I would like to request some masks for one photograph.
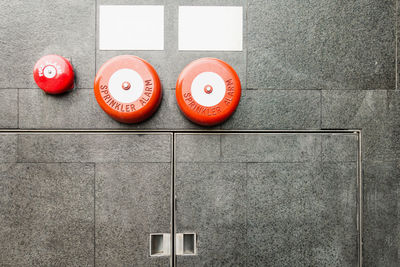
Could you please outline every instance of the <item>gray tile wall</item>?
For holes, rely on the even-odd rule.
[[[9,266],[167,266],[170,261],[169,257],[149,258],[149,233],[170,233],[171,215],[170,211],[171,169],[171,150],[172,134],[64,134],[0,134],[0,266]]]
[[[356,177],[356,163],[314,163],[264,163],[250,164],[246,167],[248,171],[247,182],[248,202],[247,213],[248,217],[247,236],[249,245],[248,258],[248,266],[357,266],[358,260],[357,254],[356,197],[357,186]]]
[[[395,1],[380,0],[346,1],[315,0],[304,2],[292,0],[283,2],[278,0],[250,0],[248,4],[248,88],[283,89],[395,89],[395,51],[396,43],[394,38],[396,29]]]
[[[246,266],[246,259],[248,255],[246,237],[247,233],[246,222],[246,178],[246,164],[230,163],[178,163],[176,165],[175,187],[176,197],[176,229],[177,233],[194,232],[198,235],[197,249],[199,253],[195,256],[177,256],[177,266]]]
[[[396,266],[399,262],[399,223],[398,219],[399,213],[399,190],[400,164],[397,162],[367,162],[364,171],[364,190],[365,194],[364,201],[365,209],[364,240],[365,244],[364,251],[366,263],[370,266]]]
[[[93,163],[18,163],[0,163],[0,188],[1,192],[0,201],[0,257],[2,266],[94,266],[94,238],[93,234],[94,228],[93,207],[94,203],[93,190],[95,168]]]
[[[149,239],[150,233],[171,233],[170,222],[171,215],[170,211],[171,169],[171,163],[98,163],[96,167],[96,224],[95,240],[96,254],[96,266],[168,266],[170,260],[169,257],[149,257]]]
[[[178,256],[178,266],[358,266],[357,191],[357,162],[358,140],[357,135],[269,134],[214,134],[208,135],[178,134],[176,138],[176,173],[175,182],[176,208],[176,232],[196,232],[198,236],[198,256]],[[333,140],[341,147],[347,146],[343,151],[332,144]]]
[[[371,178],[365,180],[365,226],[367,238],[364,243],[366,255],[382,248],[379,257],[367,256],[365,266],[399,265],[399,231],[395,226],[388,228],[376,221],[399,221],[398,214],[376,213],[375,206],[382,210],[396,208],[400,206],[395,196],[400,190],[397,183],[400,158],[400,106],[398,60],[397,52],[399,24],[399,0],[309,1],[248,0],[212,0],[202,1],[201,5],[243,5],[245,9],[244,52],[177,52],[177,5],[193,5],[199,2],[190,0],[171,1],[161,0],[119,0],[25,1],[0,1],[0,128],[33,129],[187,129],[200,128],[186,120],[178,110],[174,96],[174,84],[180,70],[193,59],[205,56],[213,56],[224,59],[239,72],[245,90],[237,111],[232,118],[217,128],[230,129],[336,129],[358,128],[363,130],[363,143],[364,175]],[[101,111],[94,99],[92,84],[96,70],[108,58],[121,53],[141,56],[151,62],[158,71],[164,87],[163,101],[159,110],[150,120],[138,125],[125,125],[115,122]],[[96,7],[101,4],[164,4],[166,8],[166,50],[157,52],[133,51],[109,52],[96,50]],[[37,59],[48,53],[58,53],[70,59],[77,73],[76,90],[60,96],[49,96],[37,89],[32,78],[32,69]],[[397,189],[389,189],[379,182],[381,175]],[[373,198],[376,191],[392,197]],[[8,153],[1,156],[13,162],[13,155]],[[9,150],[9,146],[1,145],[3,149]],[[368,191],[372,185],[375,191]]]
[[[12,2],[6,1],[0,2],[0,32],[2,47],[0,54],[1,61],[0,66],[1,77],[0,82],[0,88],[36,88],[32,73],[35,62],[41,57],[47,54],[59,54],[69,59],[76,70],[76,88],[92,88],[95,71],[95,1],[89,0],[72,0],[67,2],[62,0],[48,1],[31,1],[17,0]]]

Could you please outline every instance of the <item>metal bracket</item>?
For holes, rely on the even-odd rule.
[[[183,256],[189,256],[196,255],[197,253],[197,237],[195,233],[177,233],[176,236],[176,255]]]
[[[171,241],[170,234],[168,233],[154,233],[150,235],[149,245],[150,249],[150,256],[155,257],[166,256],[170,256],[171,252],[171,245],[170,247]]]

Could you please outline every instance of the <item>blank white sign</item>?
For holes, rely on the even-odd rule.
[[[99,50],[164,50],[164,6],[160,6],[154,5],[150,6],[146,5],[101,5],[99,11]]]
[[[179,50],[191,50],[214,51],[242,51],[243,21],[243,11],[242,7],[226,6],[179,6]]]

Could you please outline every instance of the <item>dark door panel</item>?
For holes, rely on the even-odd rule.
[[[149,248],[150,233],[171,233],[171,182],[172,134],[96,133],[47,132],[29,133],[0,133],[0,265],[11,266],[168,266],[171,260],[170,256],[160,257],[150,257]]]
[[[359,232],[357,224],[358,208],[357,204],[358,190],[358,134],[309,134],[305,133],[265,134],[177,134],[176,139],[175,185],[176,201],[176,233],[193,232],[197,234],[197,255],[190,255],[177,256],[177,266],[358,266]]]

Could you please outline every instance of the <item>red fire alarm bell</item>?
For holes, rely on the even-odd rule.
[[[73,68],[71,64],[68,60],[63,57],[56,55],[47,55],[43,57],[35,64],[33,73],[35,81],[40,88],[47,93],[52,94],[60,94],[72,89],[73,89],[74,85],[74,72]]]
[[[94,86],[94,91],[96,99],[101,108],[110,116],[118,121],[126,123],[135,123],[143,121],[152,115],[156,110],[161,102],[162,94],[161,84],[158,75],[152,66],[144,60],[138,57],[130,55],[124,55],[115,57],[107,61],[99,70],[96,76]]]
[[[210,126],[218,124],[229,118],[237,108],[241,95],[241,86],[239,77],[231,66],[221,60],[213,58],[203,58],[192,62],[184,68],[179,77],[176,86],[176,96],[179,107],[185,116],[192,121],[198,124],[206,126]]]

